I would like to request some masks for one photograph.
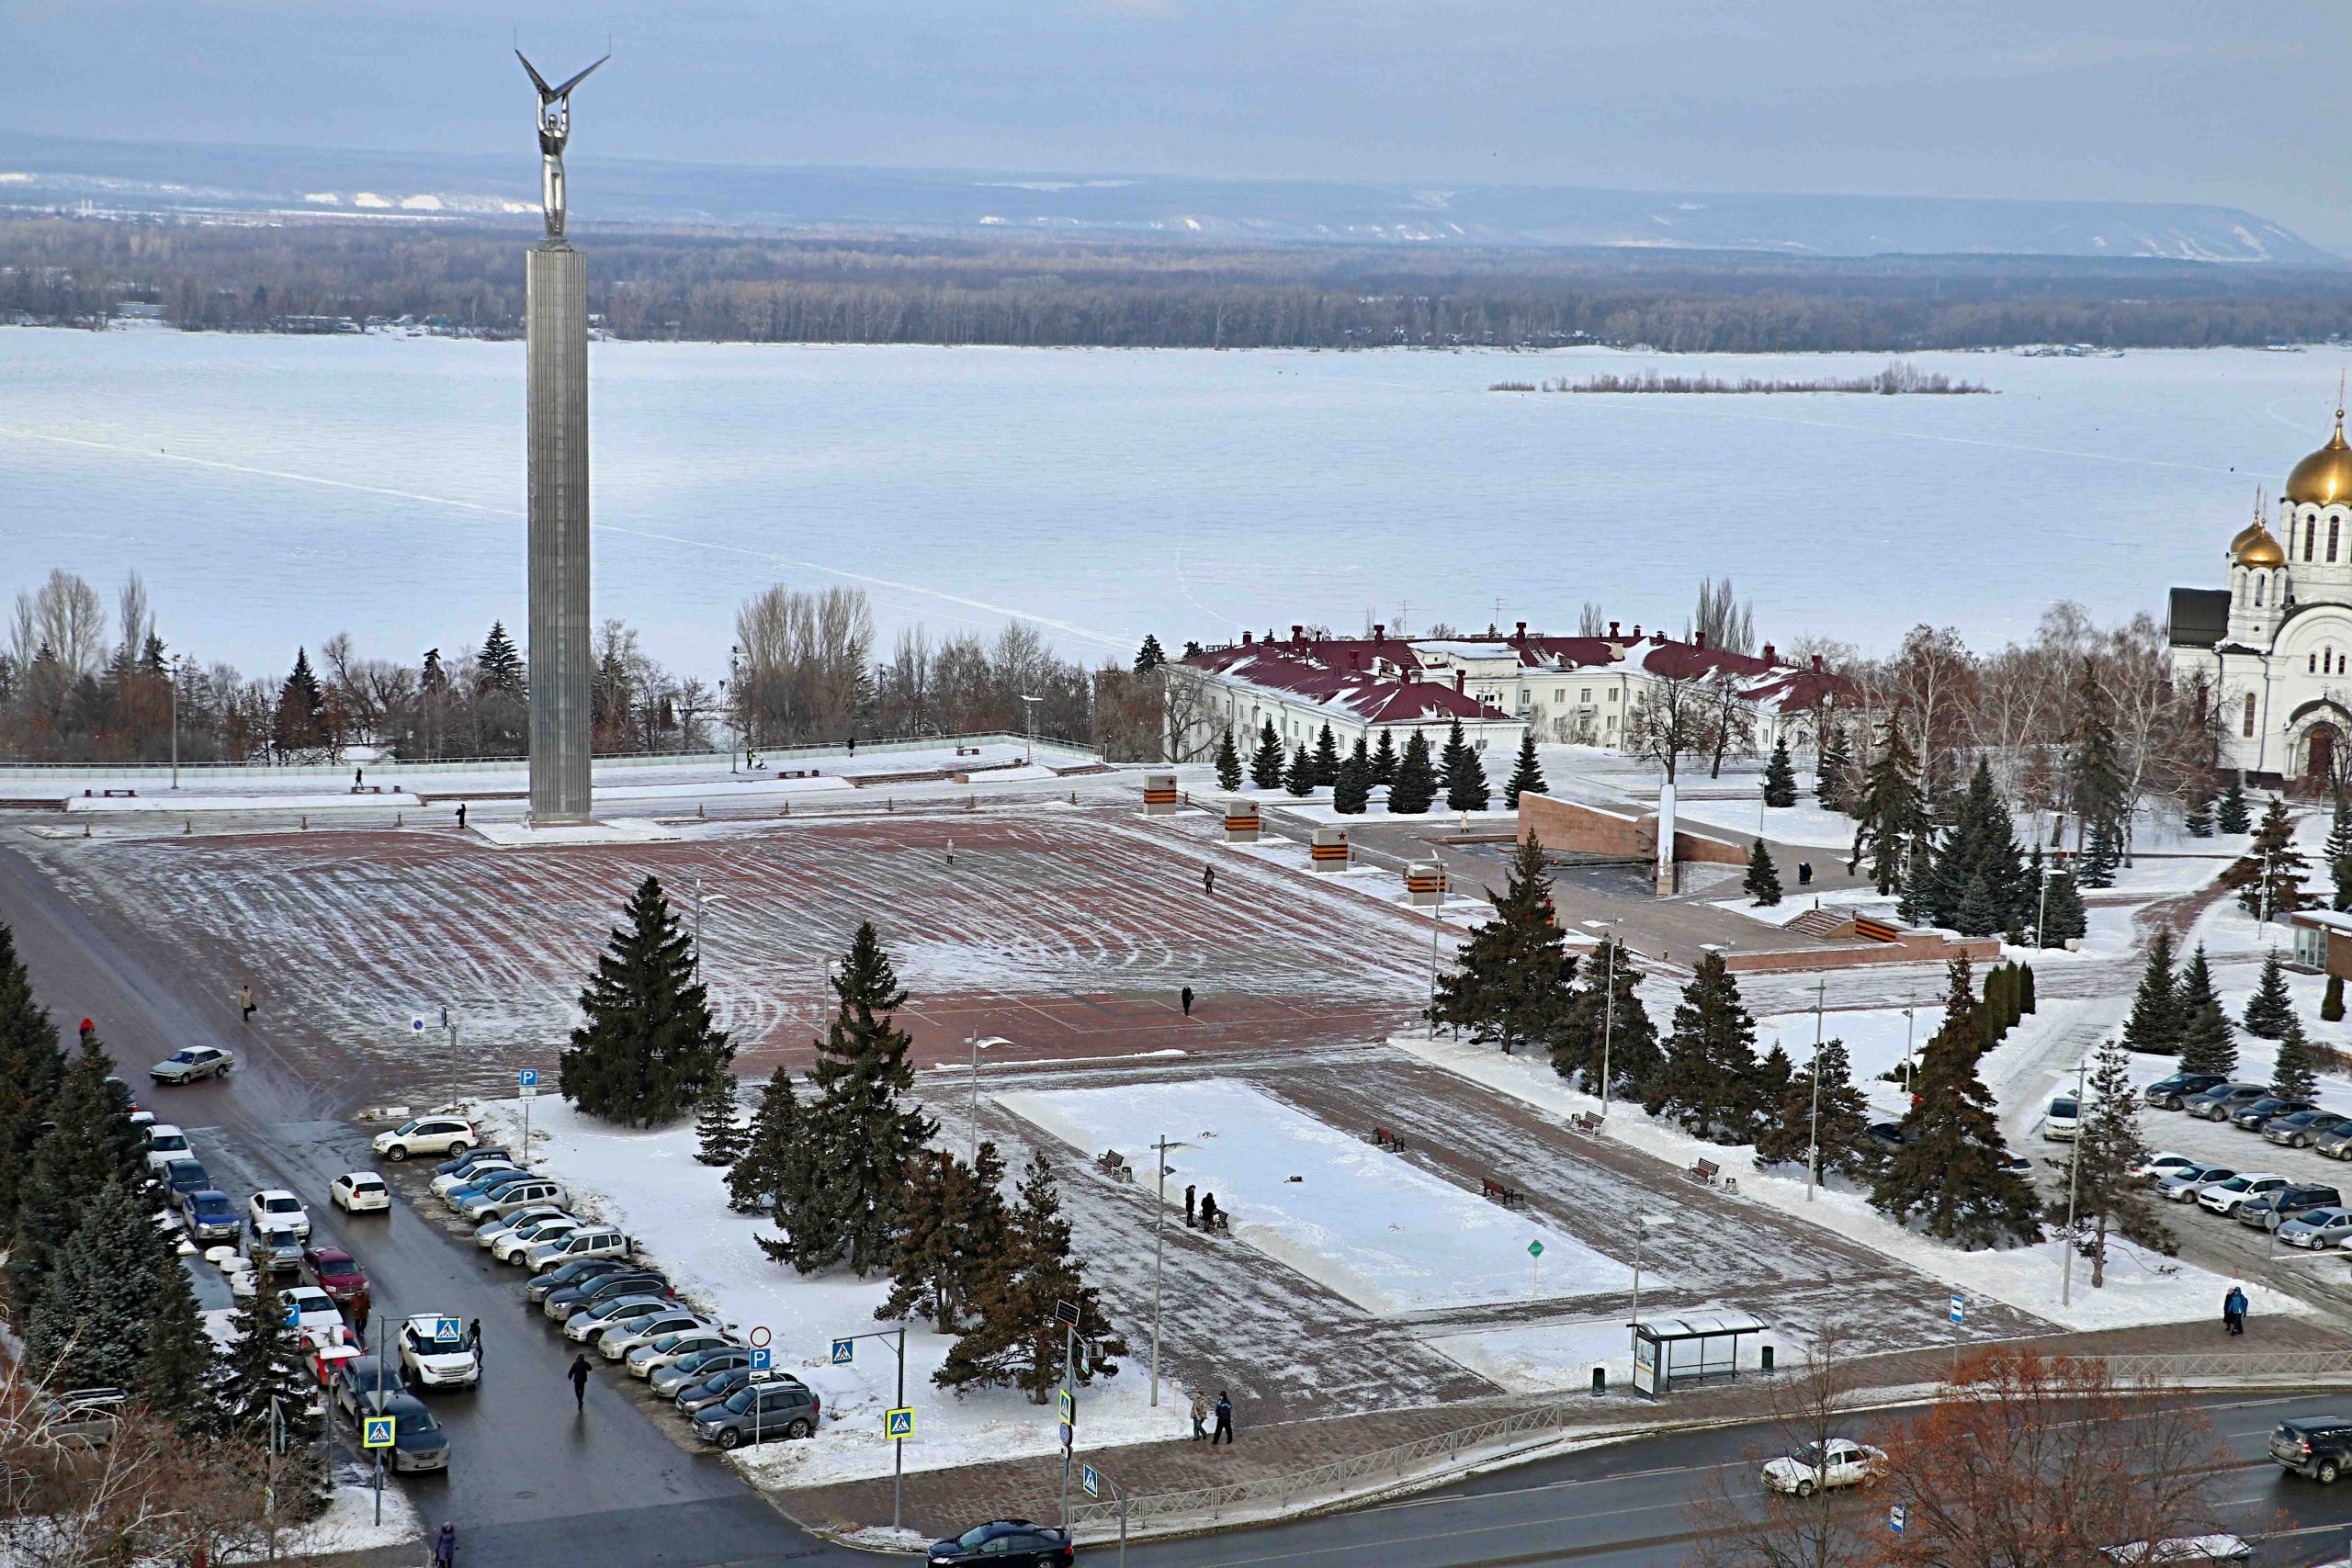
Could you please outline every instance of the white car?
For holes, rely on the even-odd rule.
[[[389,1211],[391,1206],[391,1197],[387,1184],[379,1175],[371,1171],[353,1171],[338,1176],[331,1185],[331,1199],[337,1207],[348,1213]]]
[[[432,1191],[446,1200],[448,1194],[458,1188],[472,1185],[499,1174],[524,1174],[523,1168],[510,1161],[484,1159],[466,1169],[435,1175],[429,1185]]]
[[[233,1054],[222,1049],[209,1046],[196,1046],[180,1050],[150,1068],[150,1077],[158,1083],[187,1083],[203,1077],[227,1074],[234,1066]]]
[[[310,1285],[290,1285],[279,1292],[279,1299],[288,1314],[290,1325],[302,1332],[330,1332],[343,1326],[342,1314],[334,1301],[322,1289]]]
[[[156,1122],[147,1128],[148,1145],[144,1162],[151,1174],[161,1176],[172,1162],[197,1157],[184,1131],[174,1124]]]
[[[539,1220],[565,1216],[565,1211],[552,1203],[537,1203],[505,1214],[486,1219],[476,1225],[473,1234],[478,1247],[489,1248],[503,1235]]]
[[[398,1335],[400,1362],[420,1385],[438,1387],[469,1386],[479,1383],[481,1369],[480,1350],[460,1342],[453,1344],[439,1339],[436,1329],[443,1319],[434,1314],[410,1317],[401,1324]]]
[[[2160,1151],[2149,1155],[2131,1168],[2131,1174],[2153,1182],[2200,1167],[2202,1162],[2190,1156],[2170,1151]]]
[[[413,1155],[454,1155],[477,1145],[481,1140],[471,1123],[461,1118],[447,1116],[429,1116],[412,1120],[392,1130],[378,1134],[372,1145],[375,1152],[395,1162],[405,1160]]]
[[[1880,1450],[1847,1438],[1832,1438],[1826,1445],[1805,1444],[1791,1456],[1771,1460],[1763,1466],[1763,1480],[1770,1489],[1801,1497],[1810,1496],[1817,1491],[1861,1484],[1874,1478],[1887,1457]]]
[[[628,1239],[615,1227],[600,1226],[580,1229],[568,1235],[531,1247],[523,1257],[533,1273],[542,1273],[576,1259],[601,1257],[626,1257],[629,1250]]]
[[[288,1229],[300,1239],[309,1240],[312,1223],[296,1193],[282,1190],[266,1190],[254,1194],[249,1202],[249,1218],[256,1227]]]
[[[2199,1190],[2197,1201],[2200,1206],[2217,1214],[2233,1215],[2238,1207],[2248,1199],[2280,1190],[2290,1184],[2290,1179],[2279,1173],[2243,1173],[2210,1185]]]
[[[513,1264],[524,1263],[533,1247],[570,1235],[588,1223],[568,1215],[543,1217],[497,1237],[491,1246],[491,1255],[497,1261]]]
[[[736,1337],[719,1328],[706,1325],[674,1331],[632,1347],[624,1359],[628,1374],[644,1381],[685,1356],[705,1350],[733,1347],[741,1344]]]
[[[2080,1105],[2072,1095],[2054,1097],[2046,1110],[2042,1123],[2042,1136],[2048,1141],[2071,1141],[2076,1136],[2080,1120]]]
[[[668,1310],[654,1312],[606,1329],[597,1339],[598,1348],[605,1360],[622,1360],[629,1350],[670,1334],[690,1329],[715,1327],[689,1307],[674,1304]]]

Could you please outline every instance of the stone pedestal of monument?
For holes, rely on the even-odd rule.
[[[587,325],[584,257],[561,239],[552,239],[527,253],[528,450],[528,597],[531,813],[534,824],[549,827],[587,823],[592,818],[591,751],[590,521],[586,353]]]

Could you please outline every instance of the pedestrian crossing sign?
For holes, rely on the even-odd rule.
[[[363,1424],[363,1447],[370,1450],[393,1447],[396,1429],[396,1417],[389,1416],[365,1416]]]
[[[1060,1419],[1065,1423],[1075,1424],[1075,1400],[1073,1393],[1067,1389],[1059,1391]]]
[[[887,1438],[893,1440],[906,1439],[915,1435],[915,1411],[911,1406],[886,1410],[885,1420],[885,1434]]]
[[[831,1363],[838,1366],[854,1364],[854,1338],[837,1338],[831,1341]]]
[[[437,1316],[435,1320],[434,1337],[436,1344],[454,1345],[461,1343],[464,1337],[464,1325],[460,1319],[453,1316]]]
[[[1080,1482],[1082,1489],[1090,1498],[1099,1497],[1099,1479],[1096,1470],[1091,1465],[1082,1465],[1080,1471]]]

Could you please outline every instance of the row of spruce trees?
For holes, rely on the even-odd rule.
[[[1493,797],[1483,763],[1456,719],[1434,761],[1424,731],[1414,729],[1400,752],[1391,730],[1383,728],[1375,748],[1358,736],[1351,752],[1343,758],[1329,723],[1323,724],[1312,750],[1303,742],[1286,758],[1272,720],[1264,721],[1245,773],[1254,787],[1306,798],[1318,788],[1330,787],[1334,810],[1349,815],[1366,813],[1374,787],[1386,787],[1386,808],[1392,814],[1420,815],[1429,813],[1442,795],[1448,811],[1487,810]],[[1512,772],[1502,793],[1505,808],[1516,808],[1522,794],[1543,794],[1546,787],[1532,731],[1523,735]],[[1221,789],[1238,791],[1245,777],[1244,763],[1230,727],[1221,736],[1213,761]]]
[[[0,924],[0,1245],[11,1317],[22,1329],[28,1371],[46,1388],[115,1387],[130,1391],[153,1416],[176,1424],[190,1442],[206,1444],[257,1490],[273,1480],[288,1520],[313,1513],[323,1494],[325,1465],[316,1447],[320,1423],[300,1348],[266,1279],[232,1319],[233,1346],[220,1353],[205,1331],[190,1280],[176,1256],[177,1227],[165,1223],[164,1191],[145,1168],[146,1137],[130,1118],[131,1102],[95,1028],[85,1020],[74,1048],[65,1051],[48,1011],[39,1006],[8,927]]]
[[[692,942],[652,876],[637,889],[581,998],[583,1018],[560,1062],[560,1089],[586,1113],[630,1125],[654,1125],[695,1111],[699,1159],[724,1171],[729,1201],[738,1212],[766,1215],[776,1229],[759,1242],[771,1259],[806,1274],[844,1269],[860,1277],[887,1273],[894,1285],[877,1317],[922,1316],[959,1337],[935,1377],[942,1387],[1016,1386],[1041,1404],[1059,1382],[1066,1343],[1056,1305],[1077,1304],[1086,1349],[1074,1372],[1080,1382],[1114,1372],[1125,1346],[1110,1334],[1104,1310],[1076,1254],[1051,1161],[1035,1151],[1008,1199],[1004,1161],[993,1144],[982,1144],[973,1163],[932,1145],[939,1128],[914,1101],[910,1035],[895,1022],[908,998],[875,927],[862,922],[830,979],[837,1005],[803,1083],[780,1066],[767,1079],[746,1125],[730,1070],[733,1048],[713,1020],[695,967]]]

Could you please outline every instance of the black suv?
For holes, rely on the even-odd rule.
[[[935,1542],[927,1552],[930,1564],[954,1564],[975,1562],[1009,1568],[1070,1568],[1074,1557],[1069,1536],[1060,1529],[1017,1518],[992,1522],[977,1527],[957,1537]]]
[[[2322,1416],[2301,1417],[2280,1423],[2274,1432],[2270,1446],[2271,1456],[2286,1469],[2324,1485],[2334,1483],[2352,1464],[2352,1418]]]
[[[2316,1209],[2339,1206],[2343,1201],[2342,1192],[2334,1185],[2315,1184],[2295,1184],[2240,1203],[2233,1217],[2248,1227],[2276,1231],[2283,1221]]]
[[[2183,1073],[2170,1076],[2148,1086],[2144,1092],[2145,1102],[2155,1108],[2180,1111],[2188,1098],[2219,1087],[2229,1081],[2225,1075],[2203,1073]]]

